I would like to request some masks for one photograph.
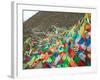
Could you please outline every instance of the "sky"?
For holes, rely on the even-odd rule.
[[[24,15],[23,13],[24,17],[23,16],[24,20],[23,18],[24,22],[30,18],[37,13],[39,12],[37,11],[24,11]]]

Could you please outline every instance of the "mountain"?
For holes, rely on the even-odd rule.
[[[39,11],[38,13],[34,15],[26,21],[24,22],[23,23],[23,29],[24,33],[33,33],[35,31],[39,31],[43,32],[48,31],[48,28],[49,30],[52,26],[53,25],[59,28],[68,28],[74,25],[75,24],[77,24],[80,19],[84,17],[84,13],[78,13],[64,12],[55,12],[43,11]]]

